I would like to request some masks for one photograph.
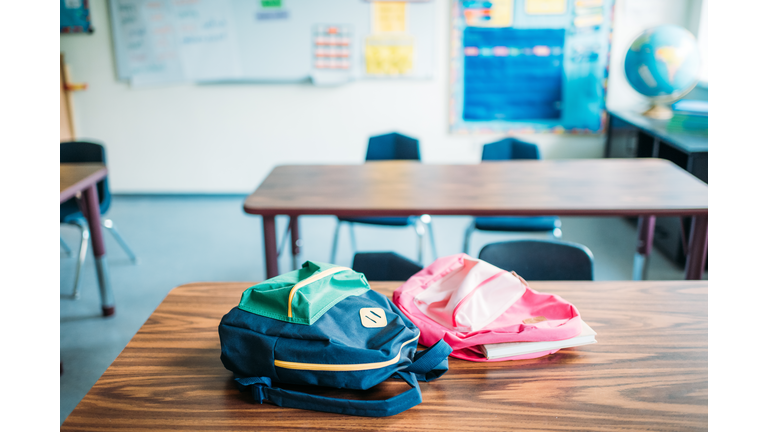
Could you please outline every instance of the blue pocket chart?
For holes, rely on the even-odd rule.
[[[598,133],[603,129],[613,7],[613,0],[453,0],[453,22],[451,58],[451,101],[449,119],[451,133],[543,132],[566,133]]]

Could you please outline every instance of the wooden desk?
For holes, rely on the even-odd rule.
[[[596,330],[598,343],[566,350],[537,359],[508,362],[478,363],[450,358],[448,372],[436,381],[421,384],[423,403],[394,417],[368,418],[284,408],[254,403],[249,393],[239,393],[230,373],[221,363],[217,328],[222,316],[238,304],[241,292],[256,283],[197,283],[173,289],[63,424],[62,431],[123,430],[317,430],[426,430],[449,431],[488,430],[706,430],[708,417],[708,360],[707,281],[644,281],[640,282],[531,282],[532,289],[559,294],[576,305],[584,319]],[[403,390],[404,383],[392,380],[365,392],[328,391],[321,394],[336,397],[380,397]],[[401,284],[396,282],[373,282],[371,287],[389,296]]]
[[[98,163],[61,163],[60,168],[60,204],[74,197],[81,196],[77,201],[88,222],[95,261],[102,305],[102,312],[104,316],[114,315],[115,310],[114,297],[112,293],[101,227],[100,212],[96,184],[107,176],[107,169],[105,165]]]
[[[254,193],[247,197],[244,203],[244,212],[263,216],[266,268],[268,278],[278,275],[275,215],[290,215],[294,257],[299,252],[297,216],[302,215],[333,215],[347,217],[373,216],[444,215],[498,216],[521,215],[600,216],[639,216],[644,219],[639,228],[638,254],[650,255],[655,216],[693,216],[694,222],[689,247],[690,253],[686,268],[686,279],[701,279],[707,246],[707,222],[708,210],[707,185],[668,161],[657,159],[593,159],[589,160],[528,160],[489,162],[473,165],[435,165],[401,161],[369,163],[357,165],[308,165],[275,167]]]

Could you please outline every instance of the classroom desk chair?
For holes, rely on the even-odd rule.
[[[480,252],[478,258],[507,271],[514,271],[527,280],[533,281],[578,280],[594,280],[593,261],[592,252],[585,246],[577,243],[552,240],[516,240],[512,241],[492,243],[484,246]]]
[[[432,229],[431,218],[428,214],[419,216],[339,218],[335,232],[330,259],[331,264],[335,262],[341,225],[348,224],[353,252],[357,249],[353,228],[353,224],[361,224],[398,227],[410,226],[414,228],[417,234],[418,262],[423,264],[423,240],[427,230],[429,231],[433,256],[436,260],[437,254],[434,235]],[[419,140],[397,133],[388,134],[370,137],[365,161],[398,160],[411,160],[420,161]]]
[[[363,273],[368,281],[404,281],[423,269],[422,266],[394,252],[362,252],[355,254],[351,269],[357,272]]]
[[[463,252],[469,254],[471,234],[476,230],[502,232],[541,232],[550,233],[555,240],[561,237],[561,220],[556,216],[517,216],[505,217],[475,217],[466,229],[464,241]],[[538,146],[534,144],[525,142],[512,138],[507,138],[496,142],[483,145],[481,161],[528,159],[536,160],[541,159]]]
[[[76,267],[74,285],[71,295],[63,296],[61,298],[75,299],[79,298],[79,282],[81,270],[84,263],[90,236],[90,231],[86,220],[79,208],[74,197],[60,205],[60,223],[73,225],[79,228],[81,240]],[[60,142],[60,163],[74,163],[97,162],[106,164],[106,151],[102,145],[90,142]],[[102,224],[112,235],[134,264],[137,260],[135,255],[117,230],[112,219],[102,218]],[[106,177],[97,184],[100,212],[103,216],[108,210],[111,203],[111,195],[108,184],[108,178]],[[60,244],[68,257],[72,251],[60,237]]]

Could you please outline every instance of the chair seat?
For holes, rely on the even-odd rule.
[[[340,221],[344,221],[348,222],[388,226],[407,226],[411,224],[411,216],[406,216],[404,217],[372,217],[350,218],[339,218]]]
[[[525,232],[551,231],[561,226],[559,217],[555,216],[516,216],[512,217],[475,217],[475,227],[477,230],[494,231],[509,231],[514,232],[516,231]]]

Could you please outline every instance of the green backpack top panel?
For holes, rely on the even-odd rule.
[[[325,263],[306,261],[301,268],[272,278],[247,289],[243,293],[238,307],[247,312],[287,322],[311,325],[328,310],[346,297],[365,293],[370,287],[364,275],[348,268]]]

